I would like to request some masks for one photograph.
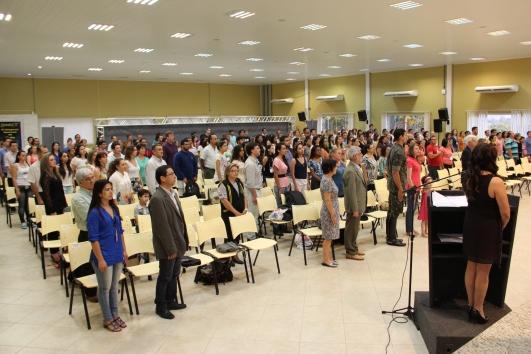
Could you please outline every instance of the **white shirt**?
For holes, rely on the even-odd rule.
[[[140,175],[139,173],[140,169],[138,165],[135,160],[135,164],[134,164],[128,160],[125,160],[128,167],[128,173],[131,180],[136,179],[140,179]]]
[[[17,152],[14,153],[10,150],[8,150],[4,155],[4,164],[7,169],[7,177],[12,177],[10,173],[9,168],[11,165],[15,163],[16,159]]]
[[[39,161],[37,161],[30,166],[27,179],[30,184],[36,184],[38,187],[38,191],[41,192],[43,191],[40,182],[41,170]]]
[[[258,160],[253,156],[249,156],[246,161],[244,167],[245,165],[245,187],[255,189],[261,189],[263,183],[262,168]]]
[[[26,163],[22,164],[18,163],[13,164],[17,167],[17,171],[16,182],[17,186],[26,187],[31,185],[28,181],[29,165]]]
[[[65,167],[65,175],[64,179],[61,175],[61,179],[62,181],[63,187],[67,186],[68,187],[73,185],[73,176]]]
[[[73,170],[76,170],[87,163],[87,159],[86,158],[82,158],[75,156],[71,161],[71,166]]]
[[[177,201],[177,196],[173,188],[169,190],[161,186],[160,187],[161,189],[167,193],[174,204],[178,213],[178,214],[182,216],[181,210],[179,208]]]
[[[108,154],[107,164],[107,168],[109,168],[109,167],[112,162],[113,161],[117,158],[114,154],[113,152],[112,152]],[[120,154],[120,158],[123,159],[124,159],[124,155],[122,154]]]
[[[217,148],[213,148],[210,144],[203,149],[201,153],[201,157],[204,161],[204,165],[206,168],[215,169],[216,165],[216,161],[218,153],[218,152]]]
[[[146,167],[146,181],[148,188],[152,195],[157,190],[155,189],[159,186],[156,180],[155,173],[157,168],[166,164],[165,160],[157,158],[156,156],[152,156],[149,161]]]
[[[109,179],[113,187],[114,198],[117,199],[119,193],[120,195],[120,201],[124,200],[123,197],[125,195],[129,195],[132,191],[131,181],[127,172],[121,173],[117,171],[112,174],[112,175]]]

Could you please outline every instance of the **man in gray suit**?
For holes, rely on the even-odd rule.
[[[356,242],[360,226],[360,220],[366,208],[367,202],[367,184],[361,167],[362,155],[360,147],[352,147],[347,152],[347,158],[351,161],[346,168],[343,176],[344,186],[344,194],[345,208],[347,216],[344,234],[344,241],[346,252],[346,258],[353,260],[364,260],[364,253],[359,250]]]
[[[180,202],[175,192],[172,188],[177,178],[172,168],[166,164],[157,168],[155,174],[156,180],[159,185],[149,203],[149,209],[151,218],[153,237],[153,244],[156,257],[159,261],[159,273],[156,286],[156,312],[160,317],[173,320],[174,316],[169,310],[181,310],[187,305],[177,303],[177,278],[180,274],[181,260],[187,249],[188,241],[184,219]]]

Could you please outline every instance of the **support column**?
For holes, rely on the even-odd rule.
[[[304,91],[305,105],[305,109],[306,119],[309,120],[310,120],[310,107],[309,88],[309,83],[308,79],[305,79],[304,84]]]
[[[365,72],[365,109],[367,113],[367,126],[372,123],[371,110],[371,91],[370,78],[370,74],[369,72]]]
[[[445,73],[446,71],[445,82],[445,105],[448,110],[449,117],[449,121],[446,125],[446,131],[450,132],[453,125],[452,107],[453,85],[453,65],[447,63]]]

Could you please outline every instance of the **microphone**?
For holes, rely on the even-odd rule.
[[[460,172],[452,175],[447,176],[436,179],[426,183],[419,185],[421,186],[416,186],[406,189],[406,193],[408,191],[415,191],[419,188],[422,188],[428,185],[432,185],[438,182],[440,182],[448,179],[454,177],[459,176],[459,180],[461,178],[461,174]],[[442,185],[442,187],[450,185],[452,183],[457,181],[458,180],[454,181],[453,180],[446,183],[448,184]],[[435,187],[439,187],[441,186],[437,186]]]

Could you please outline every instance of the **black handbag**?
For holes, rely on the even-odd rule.
[[[201,261],[198,259],[191,257],[187,256],[183,256],[181,259],[181,266],[186,268],[187,267],[197,266],[201,264]]]
[[[200,198],[200,189],[197,183],[195,182],[190,182],[185,185],[185,188],[183,196],[183,197],[198,196],[196,197]]]

